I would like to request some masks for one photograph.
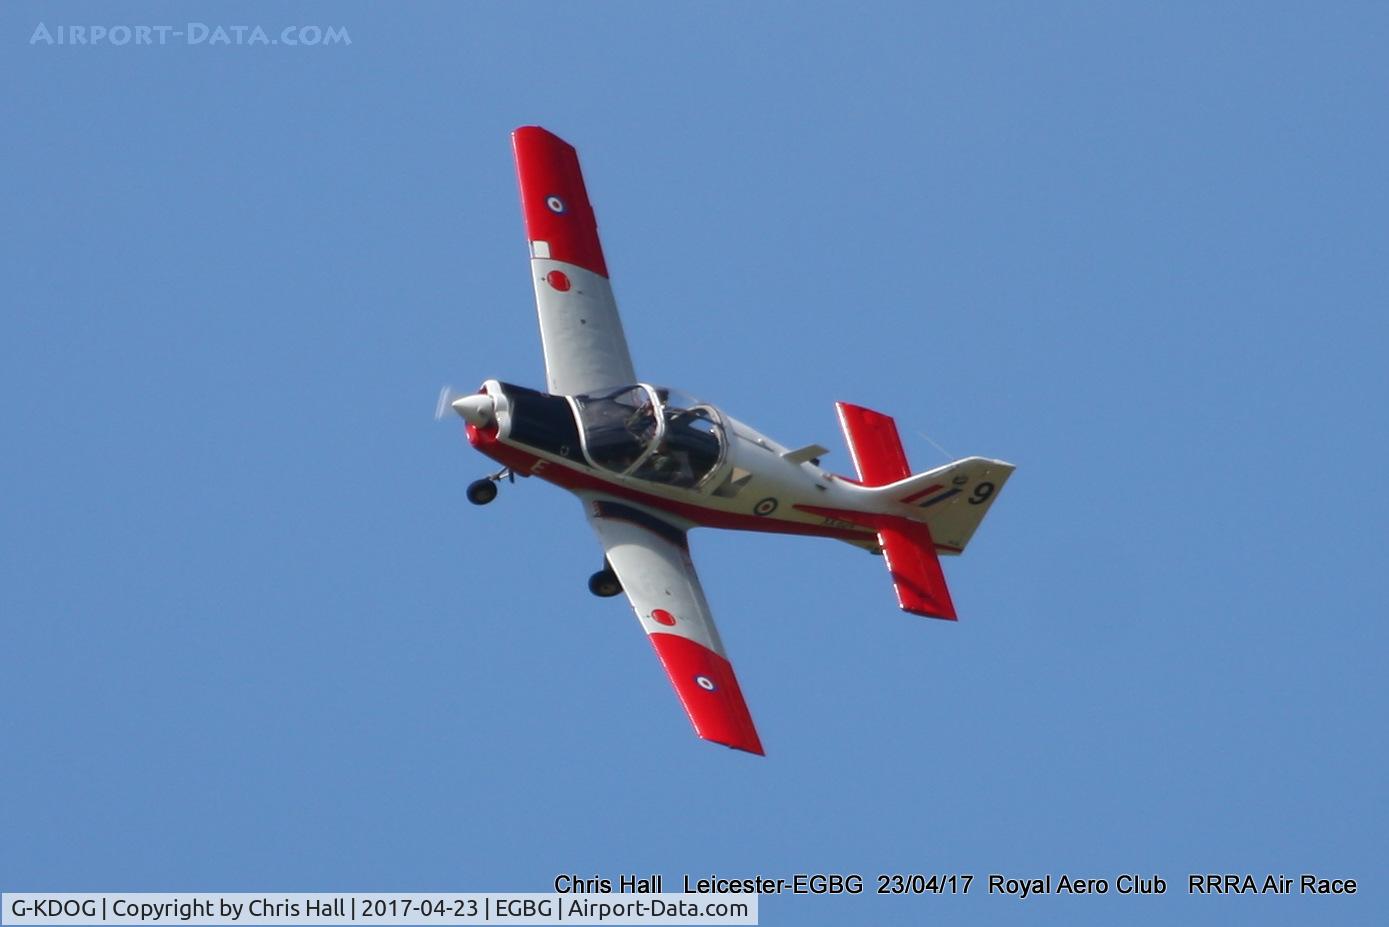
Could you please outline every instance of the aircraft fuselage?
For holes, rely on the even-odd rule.
[[[687,525],[828,537],[876,550],[878,537],[873,530],[823,511],[865,512],[865,492],[854,480],[825,471],[814,458],[805,460],[762,433],[706,404],[678,407],[662,399],[672,391],[635,384],[625,405],[616,405],[618,422],[609,428],[594,423],[601,420],[588,397],[554,396],[489,379],[481,390],[494,401],[492,420],[481,425],[468,422],[469,443],[519,476],[535,476],[574,492],[602,492],[661,512]],[[693,446],[681,449],[676,434],[682,418],[698,422],[702,429]],[[623,448],[622,433],[632,434],[632,448]],[[654,409],[646,410],[640,400],[643,391]],[[644,427],[655,432],[644,436],[638,430]]]

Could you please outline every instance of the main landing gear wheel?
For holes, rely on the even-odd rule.
[[[476,505],[486,505],[495,499],[498,494],[498,488],[496,482],[489,478],[485,478],[472,482],[465,491],[468,501]]]
[[[615,573],[609,569],[605,569],[592,574],[588,581],[589,589],[596,597],[612,597],[622,593],[623,588]]]

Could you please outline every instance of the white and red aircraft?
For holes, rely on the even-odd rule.
[[[465,420],[468,442],[504,468],[468,487],[467,497],[479,506],[493,500],[502,477],[536,476],[576,493],[606,553],[604,567],[588,580],[592,593],[609,597],[625,591],[700,738],[761,755],[764,750],[717,631],[690,556],[686,532],[698,526],[829,537],[884,555],[902,609],[926,617],[957,619],[937,555],[961,554],[1014,468],[1005,462],[972,456],[915,476],[910,473],[893,418],[862,407],[839,402],[837,412],[859,476],[856,480],[821,469],[818,444],[789,449],[704,402],[637,380],[618,313],[575,148],[545,129],[528,125],[512,133],[547,375],[546,392],[488,379],[476,395],[440,397]]]

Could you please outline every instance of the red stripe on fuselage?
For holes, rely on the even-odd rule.
[[[885,524],[896,522],[906,522],[911,520],[895,515],[847,510],[843,509],[801,504],[794,504],[793,508],[812,514],[873,527],[875,531]],[[932,542],[935,549],[955,553],[961,553],[963,548]]]
[[[763,516],[727,512],[652,494],[600,477],[587,468],[579,469],[581,465],[561,463],[538,456],[499,439],[495,424],[481,430],[469,424],[467,431],[470,443],[482,453],[510,468],[519,476],[535,476],[566,489],[597,491],[643,504],[655,509],[671,513],[702,526],[783,534],[825,537],[858,543],[876,541],[876,531],[865,531],[790,521]]]

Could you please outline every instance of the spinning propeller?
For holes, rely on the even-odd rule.
[[[467,422],[477,427],[484,427],[494,421],[495,403],[491,396],[484,393],[458,393],[450,386],[446,386],[441,389],[436,407],[435,420],[439,421],[444,417],[446,408],[451,407]]]

